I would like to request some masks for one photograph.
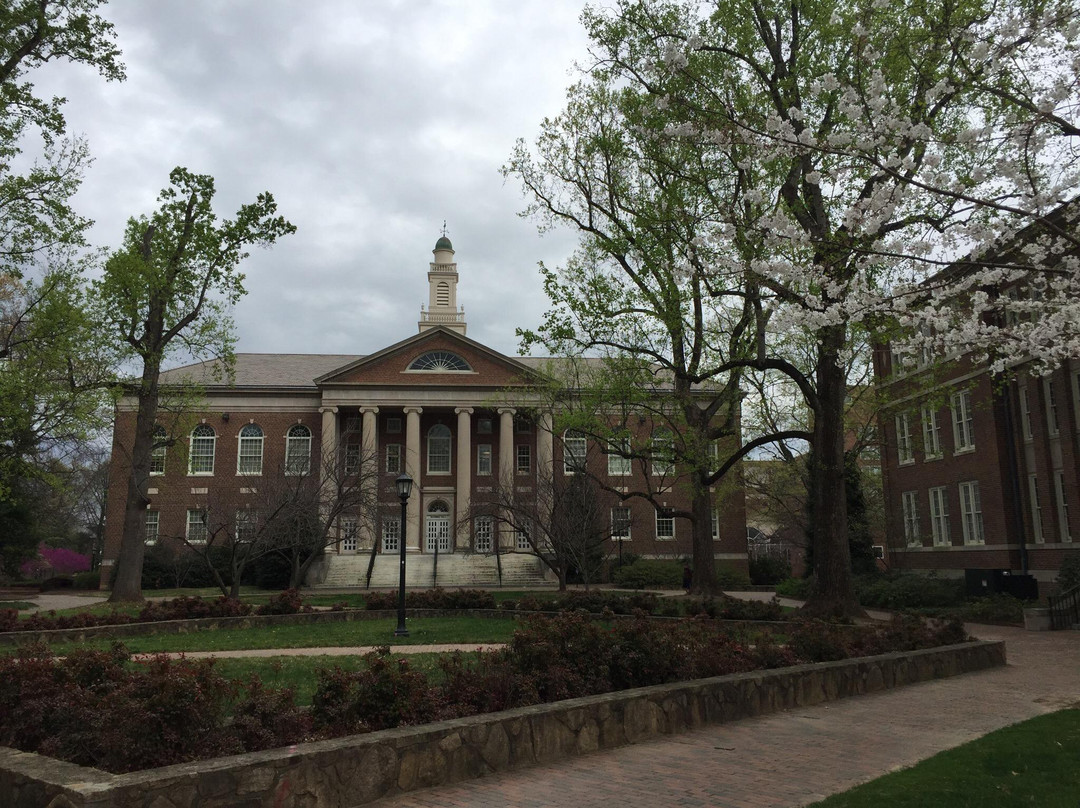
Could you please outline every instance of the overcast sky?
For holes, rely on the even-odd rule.
[[[426,271],[445,218],[460,272],[458,302],[465,305],[469,336],[505,353],[517,353],[514,328],[536,326],[546,308],[536,263],[559,264],[577,243],[572,232],[537,235],[535,224],[516,215],[525,206],[519,185],[499,175],[516,138],[534,139],[542,119],[560,112],[574,63],[587,61],[587,43],[578,19],[584,0],[303,0],[112,0],[103,13],[115,24],[128,80],[108,84],[89,68],[55,65],[33,77],[40,90],[66,96],[69,131],[86,134],[94,160],[75,203],[79,212],[97,221],[90,238],[97,246],[118,246],[127,217],[151,211],[172,167],[179,165],[217,178],[217,213],[225,217],[266,189],[298,231],[268,251],[256,250],[243,265],[248,293],[235,310],[240,352],[369,353],[415,333],[420,304],[427,301]]]

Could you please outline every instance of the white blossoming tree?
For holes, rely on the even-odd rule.
[[[798,388],[811,415],[815,588],[807,608],[820,615],[858,612],[851,585],[843,477],[845,393],[852,346],[871,333],[914,333],[940,350],[988,354],[996,370],[1027,357],[1046,367],[1080,351],[1077,206],[1066,205],[1080,190],[1079,18],[1072,2],[858,0],[854,2],[733,0],[709,6],[647,0],[584,13],[595,61],[572,92],[567,114],[546,124],[533,159],[523,147],[516,161],[541,214],[577,225],[624,286],[641,285],[595,235],[593,224],[606,208],[631,218],[654,215],[611,193],[581,209],[583,197],[597,197],[597,185],[560,176],[558,159],[581,152],[571,126],[579,97],[604,89],[612,100],[611,118],[640,144],[681,156],[667,167],[683,186],[693,187],[700,222],[693,245],[708,261],[690,274],[674,255],[667,262],[688,277],[700,272],[714,306],[739,300],[756,311],[748,356],[728,355],[713,371],[784,374]],[[799,366],[786,352],[801,333],[815,346],[808,366]],[[595,139],[590,160],[598,166],[619,155],[623,142],[614,138],[610,156]],[[1038,289],[1035,299],[999,294],[1017,284]],[[572,270],[549,280],[549,290],[578,283]],[[1022,244],[1004,250],[1000,238],[1024,228]],[[645,279],[654,294],[666,289]]]

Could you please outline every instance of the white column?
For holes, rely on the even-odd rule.
[[[371,547],[378,539],[379,528],[378,523],[378,489],[379,461],[377,435],[377,421],[378,407],[361,407],[360,412],[362,416],[361,433],[360,479],[362,512],[360,522],[361,540],[362,546]]]
[[[422,407],[404,407],[406,418],[406,438],[405,469],[414,481],[412,492],[407,507],[407,519],[402,538],[406,543],[407,548],[421,549],[421,530],[420,513],[421,491],[421,449],[420,418]]]
[[[514,408],[498,408],[500,418],[498,468],[498,483],[503,492],[502,499],[505,501],[513,498],[514,492]],[[512,532],[509,526],[504,524],[501,533],[502,546],[506,547],[510,545]]]
[[[466,549],[471,546],[471,531],[469,513],[471,501],[472,473],[472,461],[471,418],[474,409],[465,407],[454,409],[457,416],[457,451],[456,480],[457,528],[456,545],[458,549]]]
[[[338,481],[334,479],[340,474],[341,469],[338,463],[337,407],[320,407],[321,417],[320,450],[318,456],[311,461],[319,464],[318,471],[321,489],[321,494],[319,508],[321,514],[325,514],[330,504],[328,500]],[[335,552],[340,553],[340,541],[334,545]]]
[[[552,414],[548,412],[542,412],[539,417],[537,425],[536,462],[536,486],[537,508],[543,510],[545,515],[550,519],[553,511],[554,491],[554,483],[557,473],[561,474],[561,467],[557,469],[554,464],[553,449]]]

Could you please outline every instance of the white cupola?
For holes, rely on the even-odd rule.
[[[457,303],[457,287],[458,279],[457,266],[453,259],[455,252],[443,226],[443,233],[437,241],[433,253],[434,260],[429,264],[428,278],[429,282],[429,300],[426,308],[422,306],[418,325],[420,333],[435,326],[443,326],[465,335],[466,331],[464,311]]]

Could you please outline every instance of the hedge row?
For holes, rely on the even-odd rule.
[[[766,636],[754,638],[754,646],[716,622],[702,619],[663,623],[642,619],[617,622],[609,629],[579,612],[548,618],[535,615],[525,620],[504,649],[479,653],[473,660],[457,654],[443,658],[441,671],[430,679],[384,647],[366,657],[360,671],[320,670],[311,710],[298,709],[291,690],[268,688],[253,680],[242,684],[225,679],[210,660],[172,660],[163,656],[135,666],[119,643],[109,651],[78,651],[56,660],[42,644],[23,649],[17,657],[0,658],[0,744],[110,771],[121,772],[286,745],[296,742],[428,722],[628,688],[863,655],[952,644],[966,639],[960,624],[934,625],[918,620],[898,620],[886,627],[836,628],[810,622],[791,632],[788,646],[777,646]]]

